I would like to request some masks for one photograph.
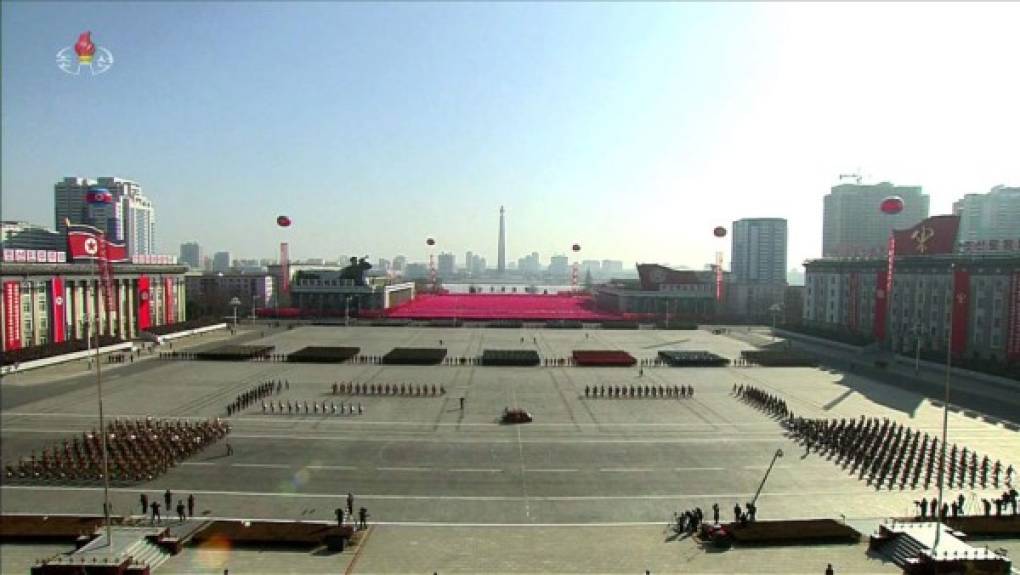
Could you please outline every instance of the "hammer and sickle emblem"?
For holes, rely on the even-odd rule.
[[[928,226],[921,226],[918,230],[914,231],[911,237],[916,243],[917,252],[924,253],[928,250],[927,243],[934,237],[935,233],[934,229]]]

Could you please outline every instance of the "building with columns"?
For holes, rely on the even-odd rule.
[[[90,263],[22,263],[5,261],[2,268],[3,299],[0,308],[1,343],[4,351],[85,338],[87,324],[98,315],[98,333],[128,340],[136,338],[150,327],[185,322],[185,265],[140,265],[129,263],[115,263],[112,270],[114,311],[106,310],[100,288],[98,267]]]

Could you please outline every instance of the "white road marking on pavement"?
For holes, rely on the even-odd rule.
[[[426,495],[360,494],[358,498],[376,500],[471,501],[580,501],[659,500],[670,500],[698,498],[741,498],[754,496],[754,492],[743,492],[739,493],[725,492],[700,494],[690,493],[650,495],[560,496],[488,496]],[[202,490],[184,489],[171,486],[172,491],[184,491],[202,495],[221,496],[255,497],[259,498],[274,497],[293,499],[307,498],[312,499],[335,499],[337,494],[327,493],[260,492]],[[0,490],[72,492],[101,492],[103,487],[35,486],[20,486],[0,485]],[[762,492],[760,496],[781,497],[830,496],[845,496],[849,493],[845,490],[807,491],[799,490],[779,492]],[[122,488],[112,487],[110,492],[133,493],[150,493],[152,489]]]
[[[284,469],[288,469],[291,467],[289,465],[281,464],[273,464],[251,463],[236,463],[230,465],[233,467],[260,468],[271,468]]]
[[[190,462],[186,461],[179,464],[185,466],[213,466],[218,464],[211,462]]]
[[[550,468],[532,469],[531,468],[524,470],[527,472],[547,472],[558,473],[575,472],[580,471],[576,468],[566,468],[558,469],[554,468]]]
[[[386,471],[409,472],[422,472],[431,471],[432,467],[377,467],[376,470],[379,471]]]
[[[600,468],[599,471],[602,472],[652,472],[657,470],[654,468]]]
[[[320,470],[330,470],[351,471],[359,469],[354,466],[341,466],[319,465],[309,465],[304,467],[309,469]]]
[[[675,471],[724,471],[726,468],[718,467],[677,467],[672,469]]]
[[[455,468],[447,470],[450,472],[455,473],[463,472],[468,473],[476,472],[477,473],[500,473],[504,471],[502,469],[498,469],[472,468]]]

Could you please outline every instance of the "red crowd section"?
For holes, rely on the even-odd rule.
[[[593,297],[586,295],[562,294],[556,295],[534,294],[425,294],[385,311],[385,317],[399,319],[458,319],[481,320],[578,320],[593,321],[638,319],[641,314],[626,314],[596,309]]]

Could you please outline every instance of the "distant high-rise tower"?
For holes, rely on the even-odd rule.
[[[498,255],[497,268],[498,274],[503,275],[506,270],[506,247],[505,210],[502,205],[500,208],[499,230],[498,249]]]
[[[896,229],[908,229],[929,216],[929,196],[925,195],[920,186],[895,186],[887,181],[875,185],[843,184],[832,187],[830,193],[824,197],[822,257],[879,256],[886,253],[890,231]],[[884,199],[891,196],[899,196],[905,205],[899,214],[883,214],[879,207]]]

